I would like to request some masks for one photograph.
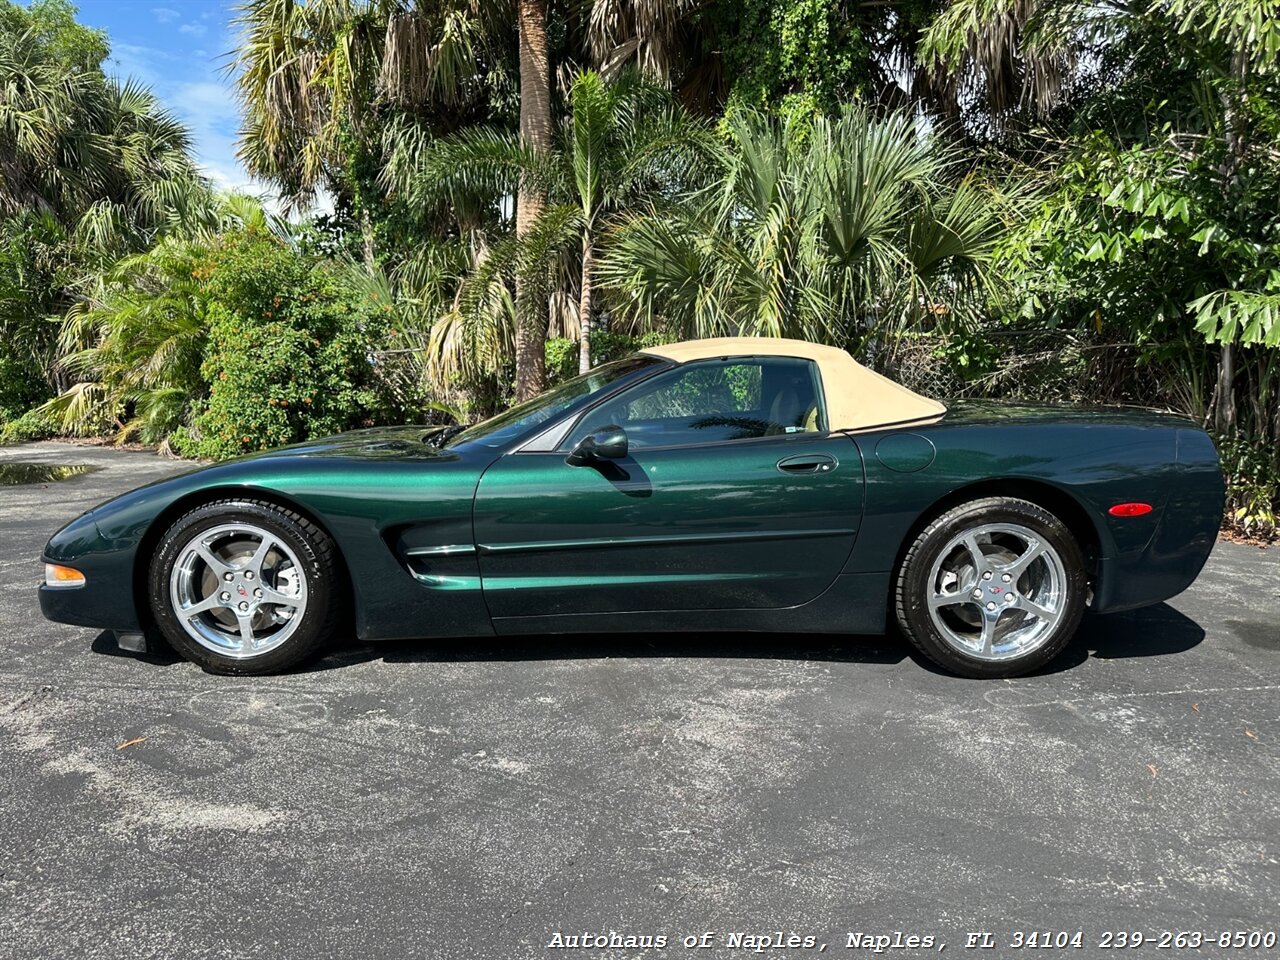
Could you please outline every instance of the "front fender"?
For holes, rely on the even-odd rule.
[[[464,456],[358,458],[335,456],[269,456],[221,464],[145,486],[98,507],[57,533],[46,548],[46,560],[74,565],[86,574],[85,586],[73,589],[41,588],[41,605],[50,620],[127,631],[139,631],[147,621],[145,582],[152,547],[169,524],[197,505],[225,497],[261,497],[306,514],[334,539],[351,576],[357,635],[366,639],[480,635],[493,633],[476,572],[463,580],[471,589],[456,589],[457,578],[450,581],[450,589],[433,589],[431,582],[418,577],[393,547],[406,529],[447,544],[472,543],[471,514],[477,477],[494,454],[482,454],[478,463]]]

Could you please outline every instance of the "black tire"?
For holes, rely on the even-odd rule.
[[[163,534],[151,562],[148,582],[151,612],[158,630],[177,653],[212,673],[232,675],[261,675],[281,672],[308,661],[331,643],[341,627],[345,586],[336,545],[326,533],[302,515],[274,503],[250,499],[224,499],[197,507],[176,520]],[[308,586],[306,603],[300,621],[290,636],[278,646],[259,655],[242,658],[220,654],[196,641],[187,631],[171,606],[171,573],[185,544],[202,531],[233,523],[248,523],[267,531],[291,549],[304,570]]]
[[[1083,553],[1068,529],[1055,515],[1034,503],[1010,497],[989,497],[960,504],[944,512],[925,527],[911,544],[897,573],[894,599],[898,624],[907,639],[924,657],[948,671],[969,678],[1002,678],[1022,675],[1040,668],[1058,656],[1077,631],[1085,607],[1088,585]],[[929,578],[940,555],[958,537],[975,528],[1012,523],[1033,532],[1058,554],[1065,577],[1065,594],[1056,619],[1031,650],[998,661],[969,654],[947,639],[931,617],[928,598],[935,589]]]

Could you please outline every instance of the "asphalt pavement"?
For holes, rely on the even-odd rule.
[[[107,497],[190,466],[142,453],[47,443],[0,448],[0,460],[101,466],[63,481],[0,488],[0,958],[424,958],[834,956],[1027,956],[1012,946],[1020,932],[1082,943],[1033,956],[1113,957],[1119,931],[1157,938],[1125,956],[1262,957],[1280,928],[1280,551],[1220,542],[1198,583],[1166,605],[1086,621],[1071,649],[1039,676],[997,683],[957,679],[925,667],[894,637],[743,635],[549,637],[347,645],[305,671],[266,679],[217,678],[171,656],[121,654],[106,634],[42,621],[35,594],[41,545],[58,526]],[[1203,942],[1235,931],[1259,934],[1256,949]],[[1202,934],[1199,948],[1190,937],[1158,946],[1164,932]],[[989,933],[992,950],[965,949],[977,933]]]

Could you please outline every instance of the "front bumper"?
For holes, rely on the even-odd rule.
[[[117,547],[103,540],[94,517],[92,510],[74,520],[55,533],[46,546],[41,562],[71,566],[85,575],[85,584],[78,586],[52,586],[42,583],[37,592],[42,613],[50,621],[74,625],[131,631],[141,630],[134,594],[134,550],[130,547]]]
[[[86,574],[86,585],[79,587],[52,587],[42,584],[37,591],[42,614],[47,620],[72,625],[137,632],[142,629],[137,617],[134,600],[128,582],[113,589],[104,583],[94,584],[92,574],[79,565]]]

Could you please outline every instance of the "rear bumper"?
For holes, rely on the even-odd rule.
[[[1157,527],[1143,549],[1100,559],[1091,610],[1100,613],[1118,612],[1161,602],[1179,594],[1196,580],[1212,552],[1221,526],[1225,494],[1225,486],[1217,454],[1210,439],[1201,431],[1190,429],[1177,431],[1178,471]]]
[[[1104,558],[1100,559],[1091,612],[1100,613],[1115,613],[1160,603],[1184,591],[1195,581],[1211,553],[1213,544],[1211,543],[1198,554],[1190,554],[1177,558],[1152,558],[1149,551],[1134,559]]]

